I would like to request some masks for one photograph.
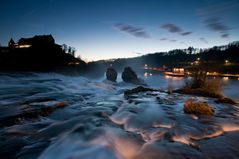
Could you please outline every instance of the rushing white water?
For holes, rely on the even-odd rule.
[[[123,95],[124,90],[136,87],[136,85],[128,84],[121,81],[117,84],[100,80],[91,80],[81,77],[71,77],[53,73],[43,74],[29,73],[15,74],[5,73],[0,75],[0,144],[2,147],[0,151],[0,158],[19,158],[30,159],[34,158],[45,159],[55,158],[64,159],[74,158],[95,159],[127,159],[174,158],[238,158],[239,141],[239,110],[238,106],[215,103],[213,99],[201,97],[193,97],[207,102],[215,108],[215,115],[211,117],[204,116],[188,115],[183,112],[183,103],[192,96],[186,95],[175,94],[170,95],[162,92],[148,92],[135,94],[127,98]],[[176,88],[182,86],[184,83],[183,79],[164,77],[160,75],[144,78],[150,87],[157,88],[166,89],[170,86]],[[232,93],[239,85],[239,81],[233,81],[231,86],[229,82],[225,89],[228,95],[232,95],[233,99],[238,97]]]

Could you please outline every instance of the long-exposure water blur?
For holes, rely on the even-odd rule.
[[[167,159],[176,158],[237,158],[239,154],[238,150],[239,146],[239,122],[238,118],[239,114],[239,107],[226,104],[216,104],[212,98],[193,96],[195,98],[206,101],[212,105],[215,109],[215,115],[211,117],[191,115],[183,113],[183,105],[186,99],[190,98],[190,95],[184,95],[176,93],[170,94],[163,92],[151,92],[141,93],[133,95],[129,98],[125,98],[123,92],[127,89],[135,87],[135,85],[119,81],[117,84],[102,80],[102,78],[92,80],[79,76],[75,77],[62,75],[54,73],[1,73],[0,78],[0,118],[1,122],[0,132],[1,158],[13,158],[30,159],[34,158],[45,159],[53,158],[66,159],[70,158],[99,159],[120,159],[163,158]],[[179,77],[172,78],[161,75],[142,76],[149,86],[163,90],[167,88],[170,83],[174,87],[179,87],[184,84],[184,79]],[[239,82],[233,79],[228,79],[224,87],[224,92],[234,92],[231,97],[238,101],[238,94],[236,93],[239,87]]]
[[[0,0],[0,159],[239,159],[239,28],[239,0],[116,0]]]

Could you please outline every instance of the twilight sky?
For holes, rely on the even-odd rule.
[[[131,57],[153,52],[166,51],[178,48],[186,48],[190,46],[204,48],[210,47],[216,45],[222,45],[234,41],[239,40],[239,0],[0,0],[0,45],[6,45],[11,37],[16,41],[23,37],[31,37],[37,34],[52,34],[58,44],[65,44],[73,46],[77,49],[77,54],[87,61],[123,57]]]

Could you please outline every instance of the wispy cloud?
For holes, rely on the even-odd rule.
[[[228,31],[231,29],[225,24],[221,18],[217,17],[211,17],[213,18],[209,18],[204,21],[206,25],[209,29],[213,31],[218,32],[220,33],[222,38],[228,37],[229,35]]]
[[[168,38],[162,38],[159,40],[164,41],[168,40]]]
[[[150,35],[144,30],[146,29],[136,26],[134,26],[126,24],[120,23],[118,23],[113,26],[123,32],[125,32],[136,37],[143,38],[150,38]]]
[[[227,33],[223,34],[220,36],[223,38],[228,38],[229,36],[229,34]]]
[[[174,24],[169,23],[169,24],[162,25],[161,28],[165,29],[172,33],[178,33],[182,32],[182,29]]]
[[[220,33],[219,34],[222,38],[226,38],[230,36],[230,30],[232,30],[233,26],[231,26],[223,20],[229,15],[230,15],[230,12],[237,12],[239,8],[239,1],[237,0],[226,0],[228,1],[214,3],[208,6],[203,7],[196,10],[196,14],[202,19],[202,21],[209,30],[216,32]]]
[[[182,36],[184,36],[192,34],[192,32],[185,32],[181,33]]]
[[[228,1],[216,3],[205,7],[200,8],[196,10],[196,14],[201,17],[205,17],[218,15],[220,13],[224,13],[229,11],[236,10],[238,9],[239,3],[237,0],[228,0]]]
[[[187,44],[184,42],[178,42],[181,44]]]
[[[208,44],[208,42],[205,38],[201,37],[200,40],[205,43]]]
[[[162,29],[166,29],[168,32],[173,33],[177,33],[183,36],[186,36],[192,34],[192,32],[187,32],[189,31],[185,32],[184,33],[183,29],[176,25],[171,23],[167,23],[169,24],[165,24],[161,26]]]
[[[143,53],[137,52],[131,52],[134,54],[139,55],[143,55]]]
[[[173,39],[171,40],[169,41],[171,42],[176,42],[178,41]]]
[[[164,37],[165,38],[161,38],[160,41],[165,41],[173,43],[177,42],[181,44],[187,44],[185,42],[179,41],[175,39],[171,39]]]

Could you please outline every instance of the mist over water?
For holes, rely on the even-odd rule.
[[[215,103],[214,99],[194,96],[193,98],[199,99],[207,102],[215,108],[215,115],[211,117],[203,116],[188,115],[183,112],[183,105],[186,100],[192,96],[188,95],[174,94],[170,95],[163,92],[150,92],[135,94],[127,98],[123,95],[124,90],[137,87],[136,85],[124,83],[119,79],[117,84],[109,82],[103,81],[104,77],[98,79],[90,80],[84,77],[73,77],[52,73],[23,73],[19,74],[3,73],[0,76],[0,143],[1,147],[0,154],[0,158],[11,158],[30,159],[34,158],[45,159],[53,158],[66,159],[72,158],[97,159],[137,159],[162,158],[166,159],[177,158],[238,158],[239,141],[239,108],[236,106]],[[142,77],[150,87],[165,90],[169,87],[178,88],[184,84],[184,78],[175,78],[159,75],[145,76],[142,72]],[[237,91],[239,87],[239,81],[230,79],[225,81],[224,92],[228,96],[238,100],[239,99]]]

